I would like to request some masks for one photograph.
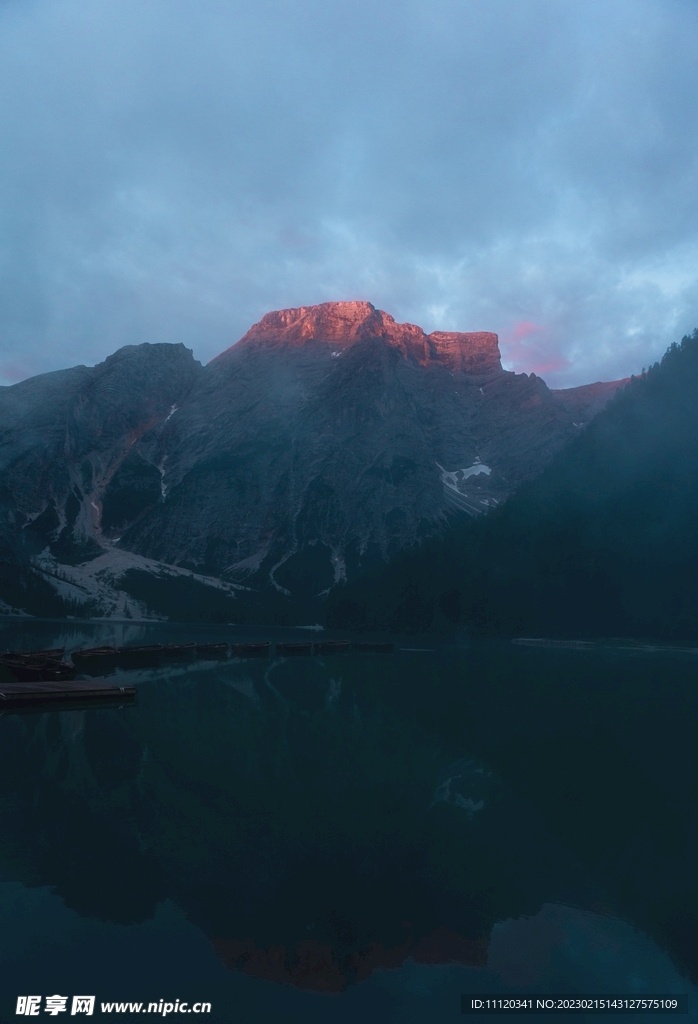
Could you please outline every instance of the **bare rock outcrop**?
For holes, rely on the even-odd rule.
[[[502,371],[497,335],[489,332],[460,333],[456,332],[434,332],[428,336],[419,326],[406,323],[398,324],[390,314],[375,308],[370,302],[355,301],[351,302],[329,302],[314,306],[270,312],[254,325],[234,347],[253,345],[288,347],[304,347],[313,342],[328,345],[339,351],[368,339],[379,340],[423,365],[433,361],[457,370],[473,374],[486,374]],[[223,361],[233,349],[229,349],[216,358]]]

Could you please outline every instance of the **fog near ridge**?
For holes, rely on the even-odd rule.
[[[6,383],[58,367],[99,361],[123,343],[184,341],[203,362],[229,346],[268,310],[338,299],[364,299],[427,330],[498,331],[506,367],[538,373],[556,387],[636,373],[698,323],[697,76],[698,11],[685,0],[619,0],[615,3],[541,0],[404,0],[375,5],[363,0],[242,0],[235,4],[214,0],[3,0],[0,4],[0,339],[0,381]]]

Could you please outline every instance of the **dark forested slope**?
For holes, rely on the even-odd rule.
[[[495,635],[608,636],[613,634],[698,639],[698,330],[669,349],[661,363],[630,383],[552,462],[537,480],[524,484],[504,505],[478,521],[454,521],[445,538],[412,549],[391,563],[384,571],[353,581],[337,592],[328,609],[328,622],[339,627],[430,629],[461,625],[474,632]]]

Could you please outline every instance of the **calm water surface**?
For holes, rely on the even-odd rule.
[[[478,644],[394,654],[192,663],[117,675],[138,687],[137,705],[130,708],[5,715],[0,718],[0,1020],[14,1020],[18,994],[92,994],[105,1001],[211,1001],[214,1022],[443,1022],[460,1020],[460,993],[689,992],[689,1018],[697,1021],[698,937],[698,657],[690,654],[562,651]],[[0,648],[243,638],[229,630],[73,624],[14,622],[0,629]]]

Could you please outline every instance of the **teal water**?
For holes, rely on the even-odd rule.
[[[210,1001],[213,1012],[202,1019],[219,1022],[435,1022],[460,1020],[460,993],[570,992],[689,993],[689,1020],[698,1020],[698,752],[698,657],[689,653],[551,650],[485,643],[374,655],[207,662],[118,674],[139,689],[136,707],[0,716],[0,1020],[14,1020],[17,995],[92,994],[105,1001]],[[178,634],[174,628],[13,622],[0,629],[0,648],[239,637],[221,627]],[[428,642],[398,642],[398,647],[427,647]]]

